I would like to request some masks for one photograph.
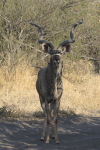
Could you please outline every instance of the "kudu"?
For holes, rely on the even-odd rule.
[[[45,128],[47,124],[47,132],[46,143],[49,143],[49,127],[51,120],[52,122],[52,138],[55,138],[57,144],[58,143],[59,143],[57,130],[58,112],[59,107],[60,103],[60,99],[62,95],[63,89],[62,80],[61,80],[63,64],[62,54],[63,56],[66,52],[70,52],[71,48],[71,44],[69,43],[74,43],[75,41],[73,33],[73,31],[77,25],[81,24],[83,23],[83,19],[81,22],[79,22],[73,26],[70,32],[70,35],[71,39],[69,40],[67,40],[61,43],[59,47],[56,50],[55,48],[51,42],[44,40],[43,39],[43,29],[37,24],[30,22],[31,25],[34,25],[39,28],[39,29],[41,33],[38,42],[43,45],[42,46],[45,53],[46,52],[51,55],[50,61],[47,67],[40,70],[38,74],[38,78],[36,84],[36,88],[38,92],[40,100],[41,106],[45,114],[44,126],[43,131],[41,138],[41,140],[44,140],[45,136]]]

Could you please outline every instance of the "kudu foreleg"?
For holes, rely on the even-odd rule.
[[[46,111],[47,115],[47,132],[46,143],[49,143],[49,129],[51,118],[50,111],[50,107],[48,103],[49,102],[45,102]]]
[[[53,117],[54,118],[53,110],[51,114],[52,118],[52,133],[51,137],[54,139],[55,138],[54,125]]]
[[[55,127],[55,140],[57,144],[59,144],[58,133],[57,127],[58,119],[58,114],[59,106],[59,102],[57,102],[59,101],[55,102],[54,111],[54,120],[53,120]]]
[[[45,137],[45,130],[47,123],[47,115],[45,107],[45,104],[41,96],[40,95],[40,100],[41,106],[43,110],[45,115],[44,124],[43,130],[41,138],[41,141],[44,141]]]
[[[45,130],[47,123],[47,116],[45,116],[44,122],[43,133],[42,131],[41,141],[44,141],[45,137]]]

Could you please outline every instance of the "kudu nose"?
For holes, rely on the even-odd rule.
[[[57,64],[61,63],[60,62],[60,56],[58,55],[54,55],[53,60],[54,58],[54,63]]]
[[[60,60],[54,60],[55,65],[56,64],[59,64],[60,62]]]
[[[58,65],[60,61],[58,59],[57,61]]]

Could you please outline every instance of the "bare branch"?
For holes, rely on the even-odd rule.
[[[39,20],[49,14],[54,12],[58,5],[57,4],[55,8],[55,6],[48,12],[40,16],[38,20]]]
[[[86,59],[95,61],[98,60],[91,57],[81,56],[83,55],[80,56],[74,52],[72,50],[72,53],[81,58],[86,58]]]
[[[20,44],[27,46],[34,49],[34,50],[44,53],[44,52],[34,47],[29,44],[24,43],[20,42]]]
[[[42,69],[43,67],[36,65],[35,66],[31,66],[37,68]]]
[[[68,4],[64,6],[61,7],[61,9],[69,8],[75,6],[80,5],[86,3],[92,2],[96,0],[90,0],[86,2],[76,2],[76,4]],[[83,1],[84,1],[85,0],[83,0]]]
[[[65,77],[64,75],[61,76],[70,82],[71,83],[75,83],[71,81],[67,78],[69,77]]]
[[[8,42],[10,42],[8,38],[6,36],[2,34],[2,37]]]
[[[1,18],[4,20],[6,20],[10,25],[11,23],[12,22],[8,20],[6,16],[2,16],[0,13]]]

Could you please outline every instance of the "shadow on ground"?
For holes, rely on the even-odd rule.
[[[34,124],[30,125],[30,121],[13,121],[1,120],[0,123],[0,150],[37,150],[51,150],[49,149],[59,150],[63,149],[64,150],[77,150],[75,149],[82,150],[87,150],[85,149],[92,150],[90,149],[96,150],[100,149],[100,118],[94,117],[96,118],[91,117],[93,118],[78,116],[77,117],[69,118],[59,118],[58,125],[58,131],[60,144],[56,144],[54,139],[51,139],[50,137],[50,143],[48,144],[45,143],[45,141],[40,141],[40,137],[42,132],[43,120],[44,119],[36,119],[38,118],[33,119],[33,123]]]

